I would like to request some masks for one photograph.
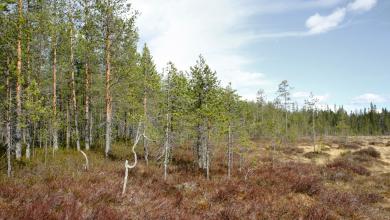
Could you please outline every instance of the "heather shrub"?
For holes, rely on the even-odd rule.
[[[305,157],[309,159],[312,159],[322,157],[327,157],[331,156],[327,153],[319,151],[315,151],[317,152],[308,152],[304,154],[304,158]]]
[[[287,146],[289,147],[285,147],[281,149],[283,153],[290,155],[295,155],[304,153],[304,150],[302,148],[291,146]]]
[[[371,141],[368,143],[369,145],[378,146],[383,145],[383,143],[378,141]]]
[[[327,163],[327,167],[333,170],[345,170],[350,171],[357,174],[367,176],[371,175],[369,170],[351,159],[352,158],[341,157],[328,164]]]
[[[360,149],[361,147],[361,145],[353,142],[351,143],[341,143],[339,144],[339,148],[344,149],[349,149],[353,150]]]
[[[372,147],[370,147],[354,152],[354,155],[358,155],[367,156],[374,158],[380,158],[380,152],[376,150],[376,149]]]
[[[334,220],[339,219],[334,213],[333,211],[332,211],[327,207],[322,204],[315,204],[308,209],[306,214],[304,218],[302,219],[309,220]]]

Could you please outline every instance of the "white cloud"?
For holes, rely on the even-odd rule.
[[[305,0],[256,0],[254,1],[252,0],[252,11],[262,14],[269,14],[282,13],[294,11],[314,9],[325,8],[331,8],[336,6],[347,1],[348,0],[313,0],[309,1]]]
[[[327,16],[322,16],[318,13],[308,18],[306,22],[306,27],[309,29],[308,33],[313,34],[318,34],[327,32],[338,27],[344,19],[346,15],[346,9],[344,8],[339,8],[334,11],[334,12]]]
[[[163,69],[168,61],[172,61],[180,70],[188,70],[190,66],[194,65],[199,54],[203,54],[211,68],[218,72],[218,76],[225,85],[231,81],[233,86],[244,98],[254,100],[257,90],[261,88],[273,92],[278,84],[269,79],[267,75],[258,70],[247,68],[252,64],[259,61],[239,53],[243,47],[259,38],[302,37],[326,32],[339,27],[348,12],[354,10],[361,10],[369,6],[347,4],[349,0],[240,0],[148,0],[130,0],[135,9],[139,10],[140,15],[137,21],[141,39],[141,43],[146,42],[151,49],[155,61],[159,70]],[[314,14],[306,21],[307,31],[273,33],[259,35],[251,30],[247,32],[249,16],[260,13],[276,13],[297,10],[327,9],[336,7],[345,3],[345,8],[338,9],[329,15]]]
[[[309,36],[326,33],[332,30],[339,28],[345,19],[349,12],[363,12],[368,11],[375,7],[377,3],[377,0],[354,0],[345,6],[335,9],[331,14],[327,15],[321,15],[317,13],[311,16],[307,19],[305,24],[307,29],[306,31],[294,31],[275,33],[270,33],[262,34],[255,36],[258,38],[275,38],[296,37],[300,37]],[[332,1],[330,5],[335,5],[343,1]],[[320,3],[324,4],[324,2],[318,1],[313,1],[318,4]]]
[[[297,103],[300,108],[305,106],[305,100],[308,100],[310,97],[310,92],[302,91],[298,91],[293,93],[292,92],[291,98],[292,96],[292,100]],[[318,103],[316,105],[316,109],[320,109],[324,110],[328,108],[328,103],[331,96],[329,95],[331,94],[325,93],[327,94],[318,95],[314,95],[314,99],[315,97],[318,101]]]
[[[363,94],[354,98],[353,97],[352,104],[358,105],[374,103],[375,104],[379,104],[388,102],[390,100],[388,100],[384,97],[380,95],[372,93],[365,93],[367,94]]]
[[[377,4],[377,0],[355,0],[355,1],[348,4],[347,9],[351,11],[368,11],[372,9]]]
[[[292,93],[292,98],[296,99],[299,102],[304,103],[304,100],[308,99],[310,96],[310,92],[303,91],[300,91]],[[330,94],[325,94],[321,95],[314,95],[314,98],[318,99],[319,103],[326,104],[326,103],[329,99],[330,98]]]
[[[177,67],[182,70],[188,70],[190,66],[194,65],[200,53],[202,54],[212,69],[217,71],[218,77],[224,85],[231,81],[233,86],[244,98],[252,98],[249,90],[255,94],[257,89],[261,86],[266,86],[271,83],[264,74],[253,71],[248,71],[247,66],[255,61],[246,56],[240,55],[238,52],[243,45],[247,43],[252,34],[241,30],[237,32],[237,28],[244,24],[247,17],[248,8],[234,0],[184,0],[180,1],[174,0],[133,0],[132,5],[141,13],[137,22],[140,31],[141,41],[145,41],[151,49],[153,56],[158,68],[162,69],[168,61],[174,62]]]
[[[310,92],[306,92],[300,91],[298,92],[294,92],[292,95],[293,98],[302,99],[302,98],[304,99],[309,97],[310,96]]]

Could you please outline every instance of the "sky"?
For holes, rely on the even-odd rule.
[[[293,88],[291,92],[293,100],[302,105],[312,91],[320,101],[320,106],[331,105],[342,105],[350,111],[366,107],[372,102],[379,107],[390,107],[390,0],[384,0],[179,0],[131,0],[134,9],[139,11],[137,25],[140,35],[140,48],[145,42],[149,46],[158,69],[165,67],[168,61],[172,61],[180,70],[187,71],[194,65],[199,55],[202,54],[211,68],[216,71],[222,85],[227,85],[230,81],[233,87],[244,99],[255,100],[256,92],[260,89],[264,90],[269,101],[275,98],[277,87],[282,80],[287,80]]]

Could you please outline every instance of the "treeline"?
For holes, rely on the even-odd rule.
[[[189,146],[200,169],[208,176],[212,154],[217,148],[226,146],[229,160],[235,151],[242,152],[251,147],[249,140],[259,138],[268,138],[285,142],[292,141],[302,136],[334,135],[378,135],[389,134],[390,116],[388,110],[376,111],[375,106],[361,112],[348,114],[342,107],[332,110],[316,110],[317,101],[313,95],[307,101],[306,108],[298,108],[290,98],[291,88],[285,80],[279,86],[277,99],[268,102],[260,89],[257,101],[243,101],[230,85],[223,87],[217,78],[217,73],[210,68],[202,55],[187,72],[178,70],[172,62],[168,63],[162,72],[157,71],[150,51],[145,44],[142,51],[137,51],[138,35],[135,23],[138,13],[124,0],[79,0],[75,1],[59,0],[2,0],[0,4],[0,54],[1,82],[0,86],[1,106],[1,141],[9,159],[15,157],[18,161],[24,156],[29,159],[34,148],[74,148],[78,150],[104,149],[106,157],[110,155],[112,143],[116,141],[140,141],[143,146],[143,154],[146,162],[151,158],[159,160],[167,166],[176,148],[184,145]],[[150,146],[157,146],[158,152],[152,151]]]

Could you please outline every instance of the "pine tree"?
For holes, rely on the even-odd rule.
[[[279,85],[277,93],[278,93],[278,97],[282,99],[283,106],[285,113],[285,128],[284,133],[285,131],[285,137],[289,136],[288,135],[288,117],[290,101],[291,100],[290,95],[291,88],[287,80],[283,80]]]
[[[205,59],[201,56],[200,56],[195,66],[191,67],[191,76],[190,83],[193,102],[193,111],[195,114],[195,118],[197,137],[194,151],[198,161],[199,168],[205,171],[207,179],[209,179],[210,159],[210,133],[215,119],[216,119],[218,112],[216,112],[218,103],[217,90],[219,83],[216,76],[216,72],[213,72],[206,63]]]

